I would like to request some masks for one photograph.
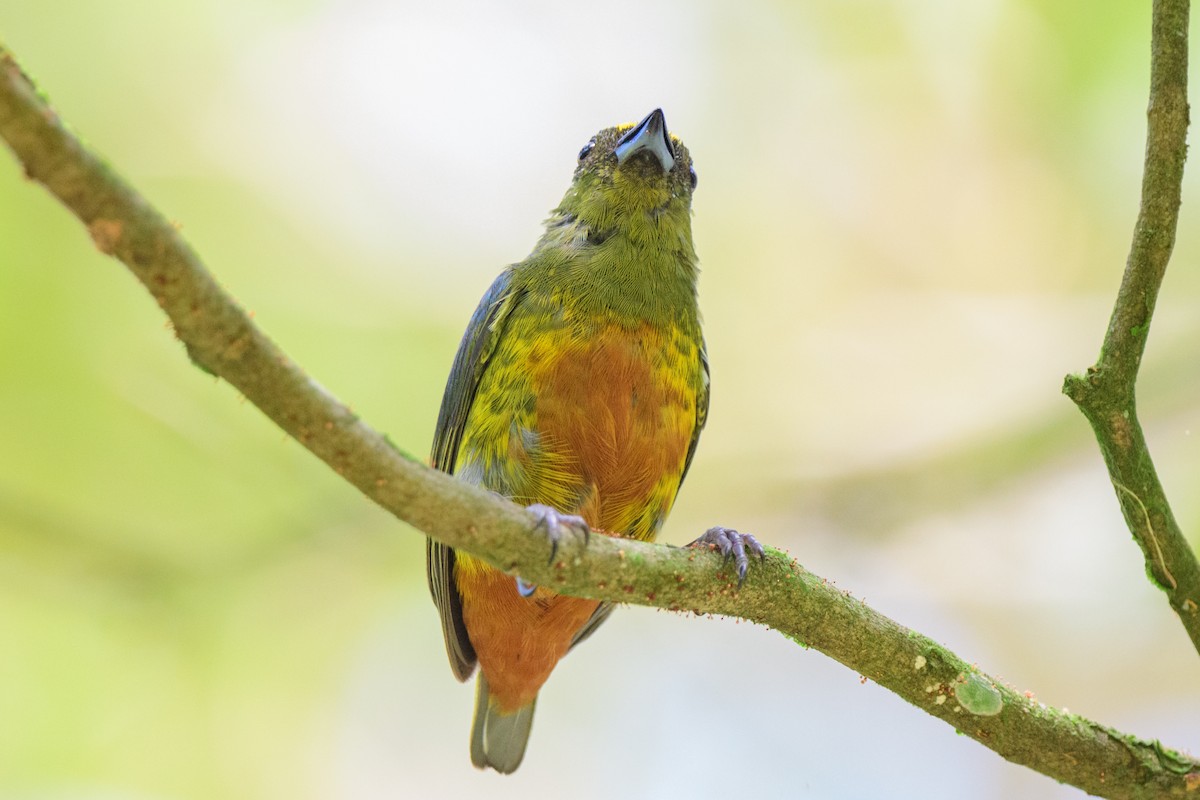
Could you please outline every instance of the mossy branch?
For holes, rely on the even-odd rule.
[[[1093,428],[1128,528],[1143,551],[1148,577],[1166,594],[1198,653],[1200,649],[1200,564],[1175,519],[1152,460],[1136,412],[1135,387],[1160,287],[1174,246],[1180,206],[1189,116],[1187,88],[1189,0],[1155,0],[1153,7],[1151,80],[1141,201],[1130,253],[1098,361],[1083,375],[1067,375],[1062,390],[1077,404]]]
[[[0,44],[0,132],[31,179],[44,185],[83,222],[99,250],[124,262],[168,316],[191,359],[204,370],[228,381],[284,430],[372,500],[426,534],[565,594],[707,614],[721,614],[758,622],[821,651],[1014,762],[1098,795],[1114,798],[1180,797],[1200,785],[1200,761],[1046,706],[989,677],[932,640],[893,622],[773,549],[754,567],[744,588],[737,591],[731,570],[723,569],[717,556],[706,552],[597,536],[585,548],[579,540],[565,542],[552,563],[544,537],[528,535],[534,520],[521,508],[431,469],[398,450],[313,381],[258,329],[208,272],[174,227],[67,130]]]

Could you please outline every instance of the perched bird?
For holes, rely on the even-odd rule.
[[[691,235],[691,197],[698,181],[687,148],[667,130],[662,110],[655,110],[639,123],[600,130],[580,151],[572,185],[544,225],[546,230],[528,258],[505,269],[482,298],[461,341],[444,393],[433,444],[432,465],[530,508],[536,530],[555,541],[568,528],[652,541],[661,529],[692,459],[709,405],[709,374],[696,297],[698,268]],[[471,556],[430,540],[427,551],[428,580],[441,620],[452,671],[463,681],[480,665],[470,751],[473,765],[511,774],[523,759],[539,690],[558,661],[609,616],[612,605],[564,596],[508,575]],[[759,543],[730,529],[714,528],[692,544],[709,544],[738,559],[739,578],[746,576],[746,548],[761,556]]]

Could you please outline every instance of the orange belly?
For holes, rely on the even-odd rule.
[[[696,422],[698,352],[677,333],[646,326],[631,328],[612,325],[581,341],[566,334],[539,337],[532,345],[513,349],[522,355],[519,363],[500,361],[497,381],[513,398],[489,396],[489,387],[482,384],[474,406],[490,416],[464,442],[463,463],[471,463],[472,451],[502,453],[488,472],[481,470],[483,486],[505,493],[521,505],[539,503],[582,516],[595,531],[644,539],[654,539],[675,499]],[[456,582],[462,599],[464,622],[495,701],[506,711],[528,705],[599,603],[561,596],[541,586],[529,599],[518,595],[514,579],[463,553],[456,558]],[[491,430],[492,441],[480,441],[479,431]]]
[[[576,632],[583,626],[599,604],[595,601],[563,596],[541,587],[537,588],[533,596],[526,598],[518,594],[514,578],[473,559],[456,562],[460,590],[463,594],[463,618],[488,683],[493,698],[503,711],[511,712],[531,703],[557,663],[566,653]]]

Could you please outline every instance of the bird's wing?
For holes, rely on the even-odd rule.
[[[513,271],[510,267],[496,279],[477,307],[460,344],[446,385],[434,435],[431,460],[434,468],[453,474],[459,448],[478,387],[502,334],[504,325],[523,294],[514,286]],[[447,652],[454,675],[462,682],[474,671],[477,658],[462,617],[462,601],[454,582],[455,552],[452,547],[427,539],[427,578],[432,597],[440,615]]]
[[[572,639],[570,649],[572,649],[592,635],[607,619],[616,608],[616,605],[610,602],[601,602],[584,625],[576,633]]]
[[[709,365],[705,343],[701,337],[699,352],[701,371],[701,384],[696,399],[696,419],[680,480],[680,488],[689,469],[696,450],[700,435],[706,423],[708,414],[710,395],[710,376]]]

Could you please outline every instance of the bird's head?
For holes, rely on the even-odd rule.
[[[580,151],[572,185],[555,214],[573,218],[594,232],[624,231],[632,235],[672,225],[684,225],[689,218],[692,196],[697,178],[688,150],[679,139],[668,132],[662,109],[655,109],[640,122],[600,130]]]

